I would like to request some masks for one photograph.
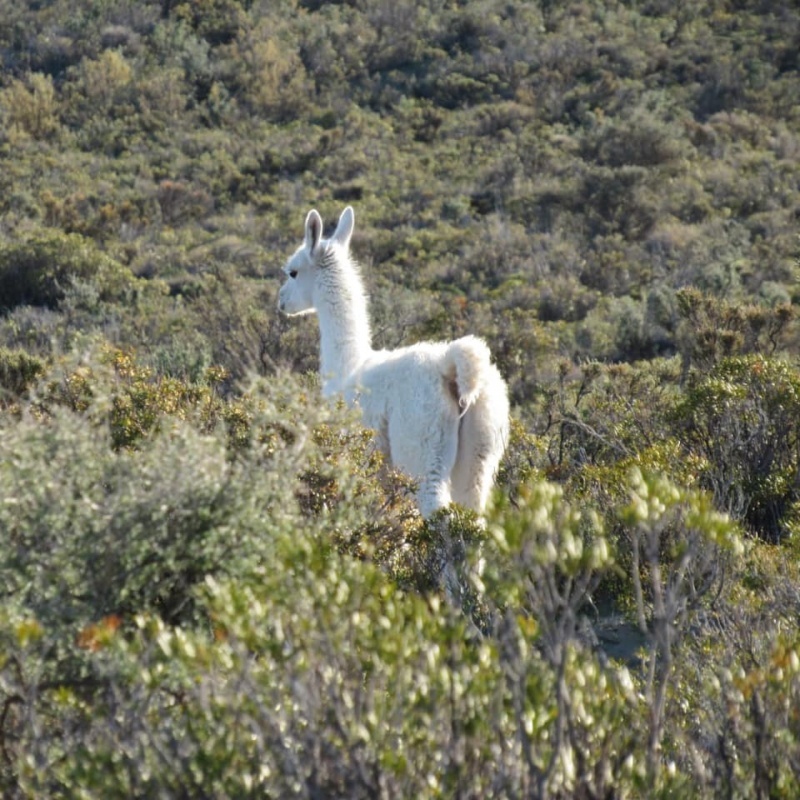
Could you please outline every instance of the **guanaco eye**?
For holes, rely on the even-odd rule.
[[[295,278],[296,278],[298,273],[297,270],[291,270],[289,273],[290,278],[294,279]]]

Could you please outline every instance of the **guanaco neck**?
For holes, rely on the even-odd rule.
[[[325,395],[340,393],[345,382],[372,352],[367,300],[358,270],[346,252],[334,245],[330,246],[320,264],[317,278],[315,303],[319,320],[320,332],[320,369]]]

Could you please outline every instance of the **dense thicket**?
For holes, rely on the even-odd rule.
[[[800,248],[800,12],[790,0],[502,2],[498,0],[158,0],[57,0],[35,4],[0,0],[0,790],[3,797],[652,797],[656,796],[795,797],[800,789],[800,342],[796,318]],[[346,203],[356,206],[355,250],[370,289],[378,346],[473,333],[485,336],[510,387],[516,422],[486,529],[459,509],[423,525],[414,510],[407,476],[385,473],[366,433],[342,409],[319,408],[314,320],[283,320],[274,312],[280,265],[300,239],[304,214],[313,205],[332,223]]]

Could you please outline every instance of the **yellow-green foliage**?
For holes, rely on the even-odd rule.
[[[65,373],[84,387],[80,404],[35,398],[31,410],[1,419],[0,456],[4,497],[0,507],[0,573],[7,597],[0,615],[2,734],[7,755],[0,777],[5,793],[50,797],[50,784],[109,797],[203,791],[222,797],[282,795],[299,783],[327,794],[367,797],[388,786],[393,796],[487,795],[498,780],[509,794],[642,796],[643,791],[684,791],[693,778],[682,754],[691,750],[704,764],[703,790],[725,785],[724,761],[700,747],[711,730],[738,720],[722,741],[750,765],[767,763],[741,730],[759,730],[793,748],[797,740],[778,712],[779,673],[798,692],[796,618],[779,639],[765,627],[757,641],[771,659],[755,671],[735,638],[715,639],[705,617],[727,602],[727,586],[709,581],[747,567],[748,554],[716,555],[739,541],[731,523],[701,494],[639,471],[625,477],[613,504],[621,529],[609,537],[600,508],[571,500],[563,487],[531,479],[515,487],[513,503],[501,492],[484,528],[456,510],[422,525],[397,484],[381,482],[381,463],[350,415],[316,402],[316,386],[292,378],[257,383],[233,405],[249,412],[244,439],[232,438],[203,411],[206,402],[222,423],[228,401],[213,394],[219,371],[204,386],[157,380],[130,353],[110,350],[102,360]],[[641,596],[639,641],[657,664],[665,663],[659,630],[658,591],[677,592],[674,644],[695,625],[703,648],[714,647],[718,662],[673,659],[662,681],[654,683],[628,665],[597,657],[586,638],[596,590],[609,570],[630,569],[626,541],[642,543],[634,583],[649,581]],[[159,422],[141,431],[133,446],[118,446],[115,423],[119,396],[154,412]],[[442,587],[450,558],[463,591],[459,608]],[[785,760],[770,756],[776,785],[792,786]],[[779,585],[762,559],[761,587]],[[774,614],[769,603],[739,613]],[[701,681],[705,694],[678,690]],[[752,772],[740,768],[744,797]],[[687,570],[686,554],[699,556]]]
[[[52,76],[36,72],[28,74],[27,80],[14,79],[0,93],[0,108],[5,118],[6,136],[23,133],[37,139],[45,139],[54,135],[59,129],[58,102]]]

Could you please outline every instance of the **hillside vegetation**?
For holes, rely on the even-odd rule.
[[[796,798],[800,792],[800,328],[800,11],[791,0],[535,0],[189,0],[0,0],[0,792],[3,798],[652,798],[659,797]],[[425,524],[415,511],[411,479],[386,470],[356,416],[318,400],[316,320],[279,318],[275,304],[283,261],[301,241],[305,213],[314,206],[331,226],[348,203],[357,211],[353,249],[371,293],[377,347],[475,333],[485,337],[511,392],[514,428],[486,526],[456,507]]]

